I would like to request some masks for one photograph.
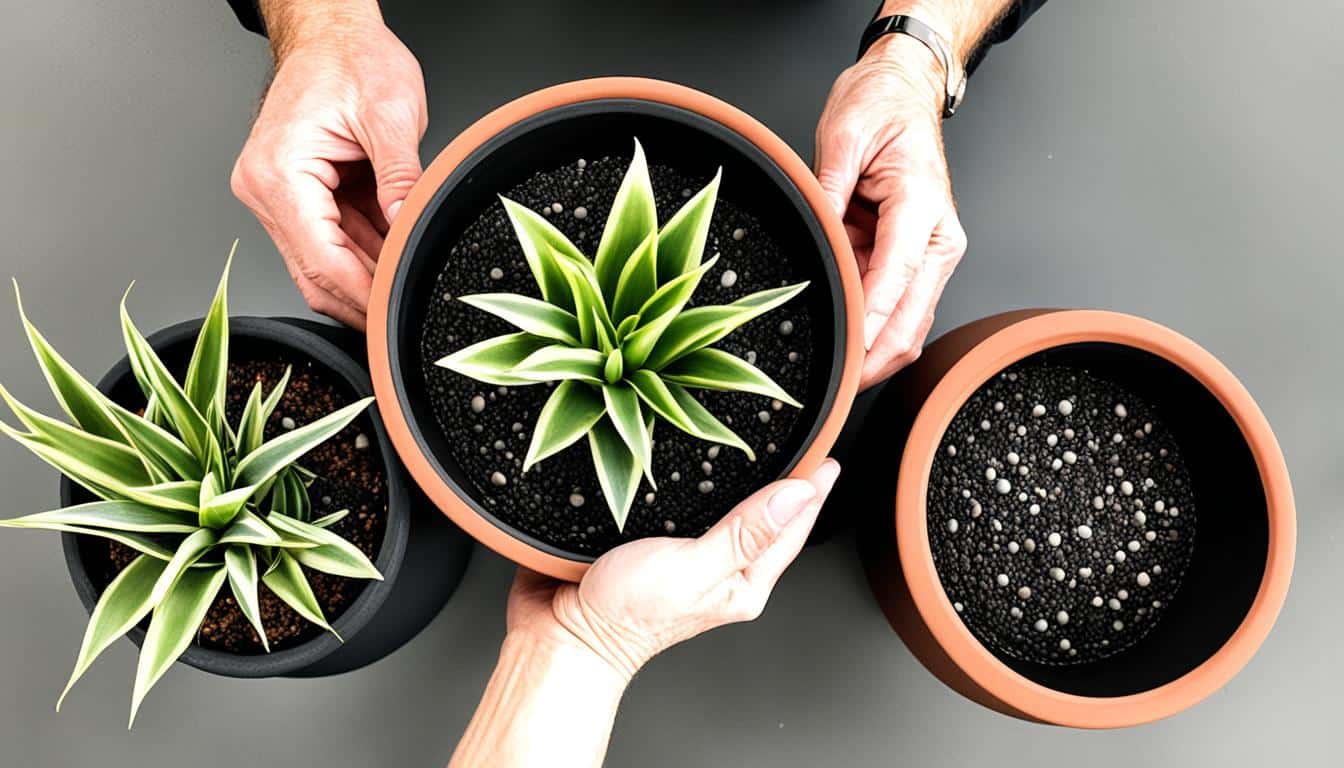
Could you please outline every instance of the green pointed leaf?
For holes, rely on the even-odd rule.
[[[717,255],[697,268],[661,286],[639,311],[640,324],[622,340],[623,354],[632,367],[642,367],[661,336],[683,309],[694,293],[705,274],[716,265],[719,258]]]
[[[286,390],[292,371],[292,366],[287,366],[280,380],[272,389],[262,404],[259,419],[263,427],[270,418],[279,404]]]
[[[673,426],[698,438],[731,446],[743,450],[751,461],[755,460],[754,451],[734,433],[724,425],[680,385],[662,381],[658,375],[646,370],[640,370],[628,379],[642,401]]]
[[[237,454],[239,458],[244,457],[249,453],[259,447],[264,437],[265,422],[261,415],[263,401],[262,386],[260,382],[256,382],[250,393],[240,417],[237,435]]]
[[[603,493],[618,529],[622,531],[638,488],[641,472],[640,463],[608,420],[602,420],[588,434],[594,467]]]
[[[606,356],[603,373],[604,379],[607,384],[615,384],[621,381],[624,373],[624,363],[622,357],[622,351],[618,348],[613,348]]]
[[[210,494],[206,493],[207,485],[203,482],[198,517],[200,527],[219,529],[230,524],[257,490],[257,485],[244,486],[220,493],[217,488],[210,489]],[[214,477],[213,473],[207,476],[207,480]]]
[[[136,558],[117,575],[103,592],[91,614],[73,671],[55,706],[58,711],[69,692],[100,654],[148,615],[155,605],[150,600],[153,587],[166,565],[164,561],[141,555]]]
[[[727,305],[697,307],[681,313],[669,324],[658,340],[645,362],[645,367],[658,370],[682,356],[715,343],[745,323],[785,303],[801,292],[809,283],[805,283],[757,292]]]
[[[306,549],[296,549],[291,553],[298,562],[315,570],[351,578],[382,580],[382,575],[364,553],[353,544],[336,534],[323,528],[282,515],[272,514],[267,521],[276,529],[292,536],[313,542],[317,547]]]
[[[209,464],[212,450],[219,451],[216,439],[203,414],[194,405],[132,321],[126,307],[126,300],[124,296],[120,308],[123,335],[132,369],[146,394],[153,397],[157,405],[182,441],[204,466]]]
[[[329,528],[336,523],[348,516],[351,511],[348,509],[342,509],[337,511],[323,516],[312,521],[312,525],[321,528]]]
[[[658,287],[658,238],[652,231],[635,249],[620,271],[612,304],[611,316],[614,322],[621,322],[625,319],[638,313],[646,301],[654,294]]]
[[[656,491],[657,486],[652,474],[652,439],[646,427],[645,415],[640,406],[640,398],[630,385],[623,383],[603,386],[602,390],[607,416],[610,422],[637,460],[639,466],[651,485]]]
[[[237,245],[235,240],[218,284],[216,293],[204,319],[189,363],[184,383],[186,397],[200,414],[209,414],[213,407],[216,420],[223,420],[227,378],[229,339],[229,325],[227,305],[227,287],[230,268]]]
[[[153,535],[107,529],[51,523],[42,526],[42,530],[83,535],[115,541],[136,551],[165,562],[171,559],[173,551],[164,545]]]
[[[601,417],[605,410],[603,398],[589,386],[577,381],[562,381],[547,400],[538,417],[523,468],[524,473],[538,462],[557,453],[582,438]]]
[[[335,634],[334,630],[327,622],[312,590],[297,560],[287,551],[276,551],[272,565],[262,577],[263,582],[282,600],[307,620]]]
[[[373,402],[373,397],[368,397],[344,407],[304,426],[294,429],[263,444],[239,462],[235,472],[235,483],[240,486],[260,484],[318,445],[335,435],[356,418]]]
[[[607,219],[594,262],[600,292],[603,297],[614,297],[622,268],[640,244],[657,231],[656,208],[644,151],[636,139],[633,159],[617,192]]]
[[[580,345],[578,321],[574,314],[547,302],[516,294],[492,293],[465,296],[458,298],[461,302],[501,318],[527,333],[573,346]]]
[[[577,380],[598,384],[602,381],[605,359],[602,353],[592,349],[575,348],[556,345],[551,345],[535,351],[513,369],[513,375],[530,382]]]
[[[153,466],[161,477],[155,478],[165,482],[178,479],[199,480],[203,473],[200,463],[187,447],[176,436],[149,420],[129,411],[114,403],[109,403],[109,411],[120,427],[126,443],[133,447],[147,467]]]
[[[215,546],[218,540],[217,532],[207,529],[199,529],[181,541],[155,585],[150,601],[157,605],[173,590],[178,580],[195,562],[199,560]]]
[[[496,385],[517,386],[535,383],[512,374],[519,364],[531,354],[552,342],[523,332],[496,337],[471,345],[439,360],[435,364],[476,380]]]
[[[65,527],[72,526],[102,528],[120,531],[147,533],[191,533],[197,529],[195,517],[189,513],[147,506],[136,502],[121,500],[108,501],[104,500],[81,504],[7,520],[0,520],[0,526],[19,528],[45,529],[55,525]]]
[[[574,299],[582,344],[587,347],[600,349],[606,351],[615,335],[615,327],[612,322],[595,273],[587,262],[560,261],[557,266],[564,277]]]
[[[564,259],[586,261],[580,252],[564,235],[542,216],[511,200],[501,197],[501,201],[512,224],[525,258],[545,301],[563,310],[572,312],[575,308],[572,295],[564,278],[557,268],[558,262]]]
[[[242,508],[227,528],[220,534],[218,545],[248,544],[262,546],[280,546],[283,542],[283,538],[263,519],[248,509]]]
[[[239,609],[252,625],[259,637],[264,649],[269,653],[269,643],[262,620],[258,594],[259,575],[255,557],[250,547],[239,544],[226,547],[224,560],[230,586]]]
[[[282,479],[288,486],[287,494],[290,500],[290,512],[284,513],[303,521],[309,520],[311,516],[311,501],[306,487],[291,467],[282,472]]]
[[[658,283],[664,284],[693,270],[700,265],[705,247],[722,174],[721,167],[710,182],[693,197],[664,225],[659,233],[658,252]]]
[[[641,316],[637,314],[626,317],[617,328],[615,340],[618,345],[633,331],[637,328],[640,322]]]
[[[196,481],[183,480],[138,487],[124,487],[115,489],[125,498],[152,506],[169,509],[196,512],[198,504],[200,483]]]
[[[748,392],[776,399],[799,409],[803,405],[792,397],[767,375],[756,367],[737,357],[721,350],[704,348],[683,356],[660,371],[660,375],[663,380],[691,387],[715,390]]]
[[[82,429],[96,436],[115,441],[123,440],[121,433],[115,422],[107,411],[107,399],[54,350],[27,317],[22,302],[17,281],[14,281],[15,298],[21,321],[33,352],[51,390],[64,412]]]
[[[128,728],[132,726],[139,709],[147,693],[192,642],[200,625],[226,578],[225,568],[218,567],[210,569],[195,570],[182,574],[173,590],[157,603],[139,657]]]
[[[41,433],[22,433],[0,421],[0,431],[21,444],[47,463],[94,492],[116,492],[127,487],[127,483],[138,485],[149,485],[152,481],[136,454],[123,445],[94,436],[54,420],[43,422]],[[126,497],[119,492],[117,497]]]

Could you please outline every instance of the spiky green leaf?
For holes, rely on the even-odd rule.
[[[239,458],[244,457],[249,453],[259,447],[264,437],[265,422],[261,415],[263,401],[262,386],[260,382],[256,382],[250,392],[239,420],[239,425],[237,434],[236,451]]]
[[[215,474],[210,472],[202,483],[199,501],[198,521],[201,527],[219,529],[229,525],[238,514],[257,489],[256,485],[249,485],[222,491],[221,486],[214,480]]]
[[[6,520],[0,520],[0,526],[8,527],[61,530],[69,526],[101,528],[117,531],[148,533],[191,533],[197,529],[195,516],[187,512],[152,507],[132,501],[120,500],[101,500]]]
[[[517,386],[535,383],[534,381],[523,379],[513,374],[519,363],[538,350],[552,343],[550,340],[524,333],[516,333],[492,338],[466,347],[437,361],[437,365],[476,380],[496,385]]]
[[[746,443],[715,417],[679,384],[664,382],[656,373],[642,369],[631,376],[628,380],[641,399],[661,417],[672,425],[698,438],[739,448],[744,451],[751,460],[755,460],[755,453]]]
[[[659,232],[658,253],[658,283],[664,284],[697,268],[701,262],[722,175],[721,167],[710,182],[680,208]]]
[[[190,567],[210,551],[218,542],[218,533],[208,529],[199,529],[181,541],[155,585],[150,600],[157,606],[168,594],[174,590],[178,580]]]
[[[545,301],[563,310],[572,312],[575,308],[572,293],[557,264],[563,259],[586,261],[577,248],[557,229],[541,215],[509,199],[501,197],[501,201],[511,222],[526,260]]]
[[[175,435],[151,421],[127,410],[114,403],[109,403],[109,411],[120,427],[127,443],[133,447],[147,467],[154,467],[159,475],[159,480],[166,481],[180,479],[199,480],[203,473],[201,464],[186,446]]]
[[[371,396],[355,402],[301,427],[297,428],[264,443],[238,463],[235,474],[235,483],[239,486],[258,486],[310,450],[338,433],[358,416],[374,400]]]
[[[592,387],[580,382],[571,380],[561,382],[552,393],[539,414],[523,468],[524,473],[538,462],[557,453],[582,438],[601,417],[605,410],[604,400]]]
[[[646,417],[640,406],[640,398],[631,386],[624,383],[602,386],[603,397],[607,416],[610,422],[637,460],[641,470],[655,490],[656,484],[652,474],[652,440],[646,425]]]
[[[527,333],[573,346],[580,345],[578,320],[574,314],[547,302],[515,294],[491,293],[462,296],[459,300],[468,305],[498,317]]]
[[[658,239],[655,233],[650,233],[635,249],[620,271],[612,304],[611,316],[614,322],[621,323],[627,318],[636,315],[647,300],[654,294],[658,287]]]
[[[259,574],[255,555],[250,547],[240,544],[234,544],[226,548],[224,557],[225,565],[232,593],[240,610],[252,625],[260,639],[264,649],[269,652],[269,643],[262,620],[258,592]]]
[[[209,569],[192,570],[182,574],[173,590],[157,603],[139,657],[128,728],[132,726],[139,709],[147,693],[191,643],[200,625],[226,578],[225,568],[221,566]]]
[[[342,509],[337,511],[323,516],[312,521],[312,525],[321,528],[329,528],[349,515],[350,509]]]
[[[212,426],[218,428],[223,419],[227,380],[229,341],[229,323],[227,305],[227,288],[230,268],[237,245],[235,240],[218,283],[216,292],[200,328],[184,381],[184,391],[188,399],[199,413],[209,415],[214,411]]]
[[[800,409],[803,405],[787,393],[784,389],[758,368],[735,356],[718,349],[704,348],[683,356],[660,371],[659,375],[666,381],[690,387],[724,391],[736,391],[754,393],[778,400]]]
[[[156,481],[146,469],[136,452],[121,442],[103,438],[31,409],[13,397],[6,388],[0,385],[0,396],[23,425],[30,431],[25,442],[17,431],[3,424],[7,434],[28,446],[30,442],[36,442],[65,457],[68,463],[87,465],[89,473],[115,478],[116,482],[134,485],[145,485]]]
[[[351,578],[382,580],[382,575],[364,553],[347,540],[325,529],[284,515],[273,514],[266,518],[273,528],[295,537],[307,540],[317,545],[312,548],[296,549],[291,553],[298,562],[315,570]]]
[[[638,488],[641,472],[639,461],[609,421],[602,420],[588,433],[592,458],[599,483],[618,530],[622,531]]]
[[[574,299],[576,318],[579,326],[581,343],[586,347],[606,350],[615,334],[615,330],[595,274],[587,262],[559,262],[559,268]]]
[[[100,654],[148,615],[154,606],[150,599],[154,585],[166,566],[165,561],[142,555],[132,560],[112,581],[99,598],[90,616],[73,671],[55,706],[58,712],[67,694]]]
[[[809,283],[804,283],[757,292],[727,305],[698,307],[683,312],[673,319],[661,335],[645,362],[646,367],[657,370],[685,355],[715,343],[745,323],[785,303],[800,293]]]
[[[298,562],[288,551],[280,550],[275,553],[275,559],[262,577],[263,582],[269,588],[282,600],[307,620],[335,634],[335,630],[329,625],[323,614],[320,606]]]
[[[218,545],[247,544],[262,546],[280,546],[283,542],[282,537],[277,533],[261,517],[244,507],[234,518],[228,527],[224,529],[219,538]]]
[[[657,216],[653,192],[644,151],[636,139],[633,158],[614,199],[596,254],[594,265],[602,297],[615,297],[618,282],[623,267],[639,245],[657,231]]]
[[[552,345],[536,350],[513,369],[512,374],[526,381],[535,382],[577,380],[593,383],[600,383],[603,379],[605,360],[603,354],[593,349],[577,348],[558,345]]]
[[[622,341],[623,354],[632,367],[642,367],[662,335],[683,309],[694,293],[706,273],[716,265],[719,257],[717,255],[705,263],[661,286],[641,309],[638,315],[640,319],[638,327],[628,333]]]

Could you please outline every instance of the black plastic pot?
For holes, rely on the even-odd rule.
[[[374,562],[386,579],[370,582],[332,625],[345,642],[326,632],[290,648],[259,654],[237,654],[191,645],[179,659],[189,665],[219,675],[247,678],[282,676],[307,677],[337,674],[366,666],[397,650],[427,626],[454,592],[469,559],[472,541],[434,509],[410,482],[391,445],[376,408],[367,412],[383,462],[388,498],[388,513],[383,541]],[[309,359],[343,382],[352,398],[372,394],[359,333],[300,319],[236,317],[229,319],[233,348],[276,351],[293,360]],[[103,555],[94,550],[102,540],[68,533],[61,535],[65,557],[75,589],[86,609],[92,612],[100,593],[85,563]],[[185,368],[201,323],[199,319],[177,324],[149,336],[150,344],[176,374]],[[131,373],[128,359],[122,358],[98,383],[98,389],[127,407],[143,405],[143,397]],[[60,478],[61,503],[64,507],[88,499],[88,493],[65,477]],[[137,626],[126,635],[138,646],[144,641],[144,630]]]

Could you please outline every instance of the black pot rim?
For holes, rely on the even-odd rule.
[[[839,395],[846,368],[847,335],[845,294],[835,252],[817,215],[796,183],[765,150],[737,131],[710,116],[686,108],[648,99],[623,97],[583,100],[546,109],[509,124],[472,151],[435,190],[411,229],[392,278],[386,322],[388,367],[398,402],[410,403],[406,365],[398,339],[401,331],[404,302],[408,302],[408,275],[433,217],[459,185],[485,160],[510,140],[529,131],[564,120],[605,112],[631,112],[650,115],[688,125],[712,136],[762,170],[788,200],[814,240],[831,310],[830,329],[834,340],[825,394],[814,419],[776,480],[788,477],[818,438]],[[443,483],[476,514],[512,538],[534,550],[575,563],[591,564],[597,557],[573,552],[549,543],[504,522],[478,501],[474,490],[458,482],[437,457],[425,433],[427,428],[407,409],[407,428],[422,454],[427,457]],[[812,321],[824,326],[827,319],[814,317]]]
[[[374,562],[385,579],[370,582],[332,624],[332,628],[347,641],[365,627],[388,598],[405,554],[409,529],[409,490],[394,457],[395,453],[377,408],[367,408],[366,415],[370,418],[384,468],[388,498],[388,511],[382,543]],[[255,339],[295,349],[340,378],[358,398],[373,394],[368,372],[338,346],[312,331],[280,318],[238,316],[229,318],[231,339]],[[292,647],[261,654],[237,654],[191,644],[178,660],[205,671],[229,677],[255,678],[287,675],[311,665],[340,649],[343,642],[330,632],[325,632]],[[63,532],[62,544],[69,573],[76,591],[86,610],[91,614],[100,596],[79,553],[79,536]],[[175,324],[148,336],[149,344],[157,350],[166,345],[193,340],[203,319],[199,318]],[[132,375],[128,359],[124,356],[96,384],[105,394]],[[60,479],[61,506],[71,505],[76,485],[63,474]],[[126,637],[141,647],[145,632],[139,625],[128,632]]]

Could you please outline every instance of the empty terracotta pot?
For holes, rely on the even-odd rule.
[[[864,504],[860,546],[872,588],[892,626],[921,662],[951,688],[986,707],[1027,720],[1084,728],[1124,727],[1179,713],[1222,687],[1247,663],[1268,635],[1286,596],[1294,558],[1296,514],[1284,458],[1262,412],[1239,381],[1207,351],[1170,329],[1137,317],[1102,311],[1033,309],[1000,314],[962,326],[929,345],[919,361],[889,382],[867,422],[861,445],[847,469],[850,497]],[[935,453],[954,415],[984,382],[1014,363],[1028,359],[1074,366],[1111,380],[1153,406],[1181,447],[1200,509],[1196,545],[1179,591],[1159,621],[1132,647],[1100,660],[1073,666],[1021,662],[980,643],[954,610],[934,566],[926,522],[926,497]]]

